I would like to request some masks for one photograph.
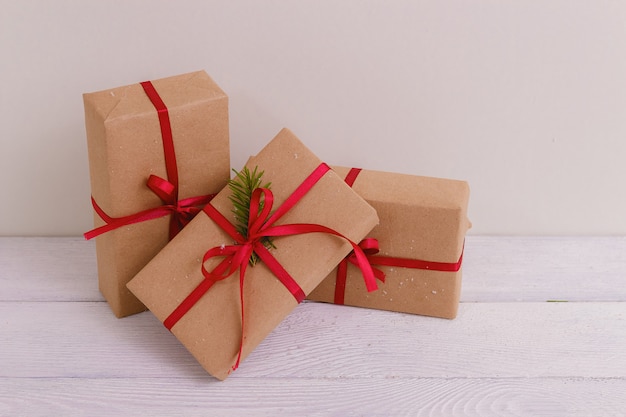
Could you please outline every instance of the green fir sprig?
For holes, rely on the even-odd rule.
[[[252,172],[246,166],[240,171],[232,170],[235,174],[234,178],[229,180],[228,185],[232,193],[229,197],[229,199],[233,205],[232,213],[233,213],[237,224],[235,225],[236,229],[242,236],[247,237],[248,233],[248,222],[250,214],[250,202],[253,191],[258,188],[271,188],[271,182],[262,184],[262,178],[264,171],[259,172],[256,166]],[[262,237],[261,242],[267,249],[276,248],[269,237]],[[253,253],[250,258],[249,262],[251,266],[255,266],[259,259],[257,254]],[[259,212],[263,209],[264,201],[262,200],[259,205]]]

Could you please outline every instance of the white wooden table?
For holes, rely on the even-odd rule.
[[[581,238],[467,237],[463,294],[458,319],[448,320],[306,302],[299,306],[224,383],[208,376],[171,334],[148,312],[123,319],[114,318],[97,289],[94,243],[77,238],[0,238],[0,416],[326,416],[626,416],[626,237]]]

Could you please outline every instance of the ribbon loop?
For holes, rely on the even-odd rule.
[[[377,239],[373,238],[366,238],[360,242],[358,246],[361,248],[367,259],[367,263],[371,266],[375,277],[381,282],[385,282],[385,273],[381,270],[374,267],[371,261],[373,255],[376,255],[379,251],[379,244]],[[359,265],[355,253],[351,252],[344,260],[347,261],[358,267]]]
[[[258,188],[253,191],[251,198],[248,225],[248,235],[249,239],[257,240],[261,238],[259,234],[266,223],[273,205],[273,193],[268,188]]]
[[[176,204],[176,187],[170,182],[158,176],[154,175],[150,175],[147,181],[147,187],[162,200],[165,204]]]
[[[359,246],[363,251],[366,255],[374,255],[378,253],[379,251],[379,243],[377,239],[373,238],[367,238],[362,240],[359,244]]]

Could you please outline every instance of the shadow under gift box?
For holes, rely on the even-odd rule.
[[[352,188],[376,209],[381,223],[366,237],[377,239],[380,249],[379,256],[452,264],[458,263],[463,252],[465,235],[471,224],[467,217],[467,210],[469,198],[469,185],[462,181],[366,170],[362,170],[356,178]],[[349,263],[343,304],[353,306],[410,313],[451,319],[456,317],[460,298],[462,271],[442,271],[394,266],[373,266],[383,271],[386,277],[385,282],[378,282],[379,290],[368,293],[363,285],[359,270]],[[309,300],[335,303],[337,275],[336,269],[308,296]],[[342,178],[346,178],[351,168],[332,167]]]
[[[147,187],[147,181],[151,174],[168,180],[164,155],[164,144],[157,110],[139,83],[97,92],[84,94],[85,121],[89,156],[92,197],[109,217],[122,217],[164,205],[163,201]],[[169,114],[179,180],[178,200],[217,193],[224,187],[230,177],[230,164],[227,96],[204,71],[200,71],[151,81],[166,106]],[[145,307],[126,287],[127,282],[168,243],[170,215],[121,227],[98,236],[96,242],[99,288],[116,316],[121,317],[144,311]],[[94,223],[97,228],[106,223],[94,212]]]
[[[131,291],[163,322],[204,279],[201,269],[205,253],[211,249],[233,244],[233,239],[204,213],[200,213],[156,256],[127,284]],[[213,284],[170,330],[209,373],[219,379],[227,378],[237,359],[242,333],[239,275],[238,270],[234,275]],[[354,242],[358,242],[379,222],[375,210],[360,197],[334,171],[330,170],[275,224],[309,223],[324,225],[337,231]],[[295,298],[266,266],[264,262],[259,262],[254,266],[247,266],[243,288],[245,322],[241,355],[242,361],[298,304]],[[310,233],[271,238],[275,247],[270,252],[307,295],[353,248],[345,239],[325,233]],[[271,182],[275,209],[281,206],[285,200],[322,162],[288,130],[283,129],[259,154],[249,160],[247,165],[251,171],[256,167],[263,173],[262,183]],[[209,203],[233,224],[236,224],[229,199],[231,191],[227,186]],[[208,259],[204,265],[209,272],[221,259]]]

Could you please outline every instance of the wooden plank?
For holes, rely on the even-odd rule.
[[[464,259],[464,268],[462,302],[506,302],[559,300],[578,301],[626,301],[625,271],[626,267],[626,237],[536,237],[468,236],[466,243],[466,255]]]
[[[98,290],[95,250],[95,243],[78,237],[65,238],[15,237],[0,237],[0,244],[0,301],[99,301],[103,299]]]
[[[115,317],[105,302],[1,302],[0,307],[0,344],[2,351],[0,358],[0,376],[21,376],[44,377],[59,376],[80,377],[117,377],[158,376],[164,374],[206,376],[205,372],[199,367],[193,358],[163,326],[153,315],[148,312],[121,319]]]
[[[459,317],[453,321],[411,315],[308,302],[299,306],[241,366],[230,378],[266,377],[335,378],[408,378],[553,377],[626,378],[626,324],[626,303],[469,303],[462,305]],[[141,377],[178,378],[203,377],[210,379],[187,352],[149,312],[123,319],[116,319],[103,302],[2,302],[0,306],[0,377],[136,378]]]
[[[462,302],[535,301],[557,300],[580,301],[626,301],[626,286],[624,282],[624,270],[626,266],[626,237],[495,237],[467,236],[462,297]],[[94,243],[78,237],[64,238],[21,238],[5,237],[0,239],[0,283],[3,289],[0,293],[0,300],[17,301],[98,301],[103,300],[97,289],[97,276]]]
[[[7,416],[28,416],[32,417],[56,415],[69,417],[91,415],[116,417],[142,415],[175,416],[235,416],[248,415],[274,417],[279,416],[309,416],[314,415],[386,417],[391,416],[515,416],[583,417],[593,416],[614,417],[626,415],[626,381],[621,379],[523,378],[456,378],[448,379],[371,377],[356,379],[245,378],[229,379],[223,382],[201,378],[120,379],[0,378],[0,414]]]
[[[149,312],[119,320],[113,316],[97,290],[94,244],[79,238],[0,238],[0,415],[144,415],[148,408],[153,415],[352,415],[375,416],[399,415],[572,416],[626,416],[626,301],[623,269],[626,264],[626,237],[579,238],[493,237],[467,236],[463,300],[458,318],[451,321],[396,313],[304,302],[275,330],[226,382],[219,382],[207,375],[189,354]],[[574,300],[591,302],[545,303],[547,299]]]

